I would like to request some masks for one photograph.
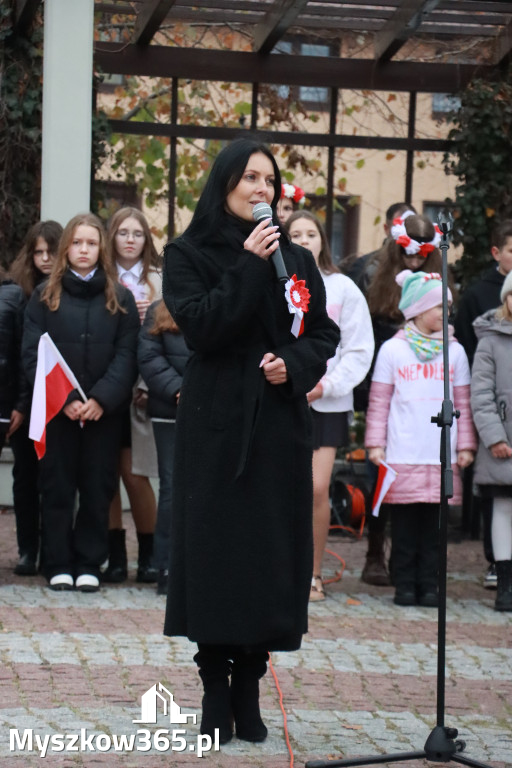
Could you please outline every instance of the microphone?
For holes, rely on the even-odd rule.
[[[278,278],[282,282],[287,282],[289,278],[287,274],[282,254],[278,243],[277,249],[270,256]],[[258,223],[265,219],[270,218],[272,221],[272,208],[268,203],[262,202],[256,204],[253,209],[253,217]]]

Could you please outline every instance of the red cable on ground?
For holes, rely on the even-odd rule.
[[[270,657],[269,662],[270,668],[276,687],[279,697],[279,702],[283,717],[283,727],[285,735],[285,739],[290,757],[290,768],[293,768],[294,764],[294,756],[292,748],[290,742],[288,729],[287,724],[287,716],[284,708],[282,691],[280,687],[276,672],[273,666],[271,658]]]
[[[269,665],[279,697],[279,703],[283,718],[283,728],[290,759],[289,767],[293,768],[294,764],[294,756],[290,741],[287,723],[287,716],[284,707],[282,691],[271,658],[269,658]],[[346,564],[343,558],[333,551],[326,549],[325,552],[338,560],[341,564],[341,569],[335,572],[334,578],[324,580],[324,583],[335,583],[341,580]],[[361,537],[364,526],[364,512],[363,514],[361,531],[359,533],[350,528],[346,528],[343,526],[330,526],[330,529],[342,529],[351,531],[357,538]]]
[[[336,583],[341,580],[344,571],[346,566],[344,559],[336,553],[328,549],[325,549],[325,553],[330,555],[337,559],[342,565],[340,570],[335,572],[334,576],[332,578],[323,580],[325,584]],[[334,526],[337,527],[342,527],[340,526]]]
[[[344,530],[353,535],[357,539],[362,538],[365,522],[365,513],[366,505],[364,495],[361,490],[353,486],[347,486],[352,496],[352,505],[351,522],[359,523],[359,527],[357,530],[349,526],[335,525],[330,525],[329,530]],[[279,703],[283,718],[283,727],[286,743],[290,757],[290,768],[294,768],[294,756],[290,741],[287,723],[287,717],[284,706],[282,691],[271,658],[269,658],[269,664],[279,698]],[[334,577],[324,580],[324,583],[335,583],[341,580],[346,564],[343,558],[331,550],[327,549],[324,551],[338,560],[341,564],[341,569],[335,572]]]

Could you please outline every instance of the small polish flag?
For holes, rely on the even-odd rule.
[[[85,402],[87,399],[77,380],[47,332],[40,337],[38,347],[37,364],[29,428],[29,436],[34,442],[34,446],[39,460],[44,456],[46,449],[46,426],[60,411],[64,405],[70,392],[74,389],[78,390]]]
[[[378,517],[381,504],[387,492],[392,484],[395,480],[398,473],[390,466],[383,461],[381,461],[378,468],[378,474],[376,486],[373,498],[372,511],[373,516]]]

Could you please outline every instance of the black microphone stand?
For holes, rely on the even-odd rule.
[[[461,754],[465,750],[465,741],[457,740],[458,732],[456,728],[445,726],[445,684],[447,545],[448,501],[453,495],[453,471],[451,467],[451,427],[454,419],[460,415],[455,411],[450,396],[449,382],[448,289],[447,279],[448,273],[447,267],[448,235],[452,218],[445,219],[440,216],[439,221],[442,237],[440,248],[442,255],[443,355],[443,372],[444,396],[440,413],[430,419],[441,428],[440,454],[441,480],[438,588],[439,592],[438,621],[437,698],[437,718],[436,725],[428,737],[422,750],[400,753],[365,756],[335,760],[315,760],[306,762],[306,768],[332,768],[340,766],[358,766],[424,759],[434,762],[455,762],[475,768],[490,768],[490,766]]]

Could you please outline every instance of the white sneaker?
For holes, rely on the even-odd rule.
[[[65,591],[72,590],[74,585],[73,577],[69,574],[63,573],[65,574],[58,574],[54,576],[50,579],[49,586],[52,590],[59,591]]]
[[[75,585],[77,589],[83,592],[95,592],[99,590],[99,580],[96,576],[89,574],[83,574],[78,576],[76,580]]]

